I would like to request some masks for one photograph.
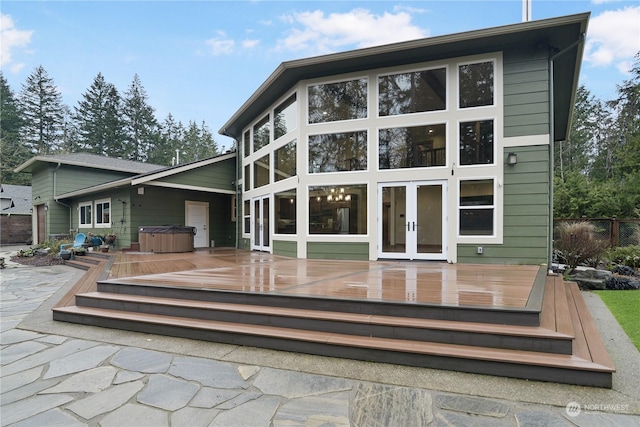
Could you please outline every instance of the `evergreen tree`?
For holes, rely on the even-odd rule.
[[[190,121],[189,125],[185,131],[182,148],[181,163],[194,161],[214,156],[214,155],[218,154],[218,146],[214,139],[212,134],[203,120],[200,128],[195,121]]]
[[[29,185],[30,181],[29,175],[22,173],[15,174],[13,171],[16,167],[29,159],[31,155],[28,150],[21,142],[20,135],[23,122],[19,104],[2,73],[0,71],[0,179],[0,183],[20,185]]]
[[[121,101],[116,88],[105,80],[102,74],[98,73],[88,91],[83,94],[83,99],[79,101],[75,116],[78,127],[79,138],[77,146],[78,150],[103,155],[122,154],[122,121],[120,117]]]
[[[184,128],[181,122],[176,121],[170,113],[160,126],[158,140],[154,147],[153,146],[149,152],[148,161],[151,163],[163,165],[171,165],[174,158],[176,149],[181,150],[182,146],[182,142],[184,135]]]
[[[22,132],[23,141],[32,154],[39,155],[45,155],[58,151],[62,140],[63,122],[64,113],[61,95],[53,81],[42,66],[38,66],[27,79],[23,86],[19,97],[24,121]]]
[[[157,132],[157,122],[154,116],[154,109],[147,102],[148,97],[139,77],[136,73],[125,95],[124,102],[123,116],[126,134],[125,153],[126,158],[137,161],[146,161],[152,146],[154,136]]]

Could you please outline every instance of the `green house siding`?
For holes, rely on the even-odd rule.
[[[307,258],[312,259],[334,259],[357,260],[368,260],[369,256],[369,243],[347,242],[307,242]]]
[[[234,182],[236,178],[235,173],[235,158],[221,161],[216,163],[191,170],[182,173],[159,179],[158,181],[181,185],[197,187],[218,189],[222,190],[235,191]]]
[[[505,166],[504,177],[504,190],[503,245],[476,245],[462,244],[458,245],[458,262],[467,263],[535,264],[542,264],[547,262],[548,248],[549,216],[549,183],[548,160],[548,146],[515,147],[508,148],[504,151],[515,152],[518,156],[518,163],[514,166]],[[477,246],[483,246],[484,253],[479,256],[476,252]]]
[[[504,56],[504,137],[510,137],[532,135],[543,135],[549,133],[549,70],[546,50],[520,50],[506,50]]]
[[[297,256],[297,242],[293,241],[285,241],[273,240],[273,251],[274,255],[278,255],[296,258]]]

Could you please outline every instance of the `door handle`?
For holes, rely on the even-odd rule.
[[[407,231],[411,231],[410,228],[410,224],[411,223],[407,222]]]
[[[415,225],[415,221],[413,222],[412,223],[412,227],[413,225],[412,231],[415,231],[415,227],[416,229]]]

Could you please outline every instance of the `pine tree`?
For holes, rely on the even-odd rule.
[[[125,155],[127,159],[138,161],[146,161],[153,144],[154,137],[157,133],[157,122],[154,116],[154,109],[147,102],[148,97],[144,88],[141,83],[139,76],[135,74],[132,82],[125,94],[123,116],[126,134]]]
[[[77,104],[75,117],[78,127],[79,136],[78,145],[78,150],[97,154],[108,155],[122,152],[122,121],[120,117],[121,103],[119,95],[115,87],[106,81],[101,73],[98,73],[88,91],[83,94],[83,99]]]
[[[169,114],[160,126],[158,140],[154,147],[149,151],[148,162],[151,163],[163,165],[170,165],[175,163],[175,151],[182,148],[184,133],[184,128],[181,122],[177,122],[171,114]]]
[[[23,123],[19,104],[2,73],[0,71],[0,178],[0,182],[7,184],[26,185],[30,184],[30,176],[26,174],[20,173],[16,174],[13,171],[17,166],[29,159],[31,155],[26,147],[21,143],[20,136],[21,130]]]
[[[19,99],[23,114],[24,124],[22,128],[22,135],[23,141],[32,154],[43,155],[57,152],[62,141],[63,121],[64,112],[61,95],[53,81],[42,66],[38,66],[27,79],[22,88]]]

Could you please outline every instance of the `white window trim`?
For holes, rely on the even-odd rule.
[[[498,223],[498,176],[477,176],[475,177],[467,177],[458,179],[457,186],[456,217],[456,235],[458,240],[457,243],[497,243],[495,240],[499,238],[498,231],[498,226],[502,227],[504,225]],[[461,209],[493,209],[493,233],[490,235],[460,235],[460,213]],[[461,187],[461,183],[467,181],[472,181],[489,180],[489,179],[493,180],[493,201],[492,205],[471,206],[461,206],[460,201]]]
[[[458,112],[463,111],[476,111],[488,108],[495,108],[498,104],[498,64],[497,57],[488,57],[490,58],[479,59],[461,62],[456,63],[456,68],[455,72],[456,80],[455,104]],[[460,108],[460,77],[459,68],[460,66],[484,63],[492,61],[494,70],[493,81],[493,104],[473,107]]]
[[[93,203],[89,201],[90,202],[80,202],[78,206],[78,224],[79,228],[93,228],[93,222],[94,218],[93,209]],[[82,224],[81,221],[83,217],[81,214],[81,209],[82,207],[86,207],[88,206],[92,211],[92,212],[89,219],[91,221],[87,224]]]
[[[113,216],[113,206],[110,198],[103,198],[105,199],[94,200],[94,208],[93,219],[95,228],[111,228],[113,219],[112,214]],[[97,206],[105,203],[109,203],[109,223],[99,223],[97,215],[98,215],[98,211]]]
[[[386,126],[378,126],[375,130],[375,154],[376,162],[374,171],[378,173],[387,174],[391,172],[399,171],[412,170],[417,171],[449,169],[451,163],[450,154],[451,156],[450,137],[451,131],[449,127],[449,120],[437,121],[438,120],[431,122],[420,122],[420,124],[402,124]],[[445,127],[445,152],[446,160],[444,166],[414,167],[416,168],[400,168],[380,169],[379,161],[380,157],[380,150],[379,131],[387,129],[434,126],[443,124]],[[458,134],[459,132],[459,124],[458,126]]]
[[[338,181],[325,183],[319,182],[315,182],[307,184],[305,190],[305,194],[304,204],[306,205],[305,212],[306,217],[305,222],[305,229],[303,233],[298,229],[298,235],[305,235],[307,242],[326,242],[328,238],[334,238],[338,241],[357,242],[363,242],[368,241],[371,234],[371,212],[370,205],[372,198],[369,182],[363,181],[357,181],[353,182],[345,181]],[[365,204],[367,215],[367,233],[363,234],[311,234],[309,231],[309,218],[310,214],[309,207],[310,187],[329,186],[361,186],[364,185],[367,191],[367,199]]]
[[[502,161],[502,159],[498,159],[498,121],[496,116],[487,116],[485,117],[458,119],[456,126],[456,142],[455,151],[456,153],[455,158],[457,167],[462,168],[494,167],[498,164],[498,160]],[[490,119],[493,123],[493,162],[488,164],[480,164],[462,165],[460,157],[460,123],[472,122],[489,121]]]
[[[338,78],[330,80],[320,80],[306,84],[304,97],[305,105],[305,116],[301,122],[305,126],[330,126],[337,123],[352,123],[367,120],[371,117],[370,110],[370,93],[371,83],[369,75],[364,75],[352,76],[348,77]],[[365,103],[367,107],[367,112],[366,116],[362,118],[332,121],[328,122],[312,123],[309,122],[309,87],[314,86],[325,85],[365,79],[367,86],[367,98]]]
[[[368,126],[363,128],[359,128],[347,130],[338,130],[331,132],[307,133],[305,146],[306,152],[306,159],[305,170],[307,175],[312,176],[318,176],[336,174],[343,174],[364,173],[376,169],[371,169],[370,162],[371,141],[372,139]],[[366,146],[367,152],[365,157],[367,160],[367,168],[362,170],[344,171],[322,172],[311,172],[309,165],[309,138],[313,136],[337,134],[342,133],[347,133],[350,132],[366,132],[367,142]],[[375,140],[375,144],[378,144],[376,133]],[[376,152],[378,151],[376,147]]]

